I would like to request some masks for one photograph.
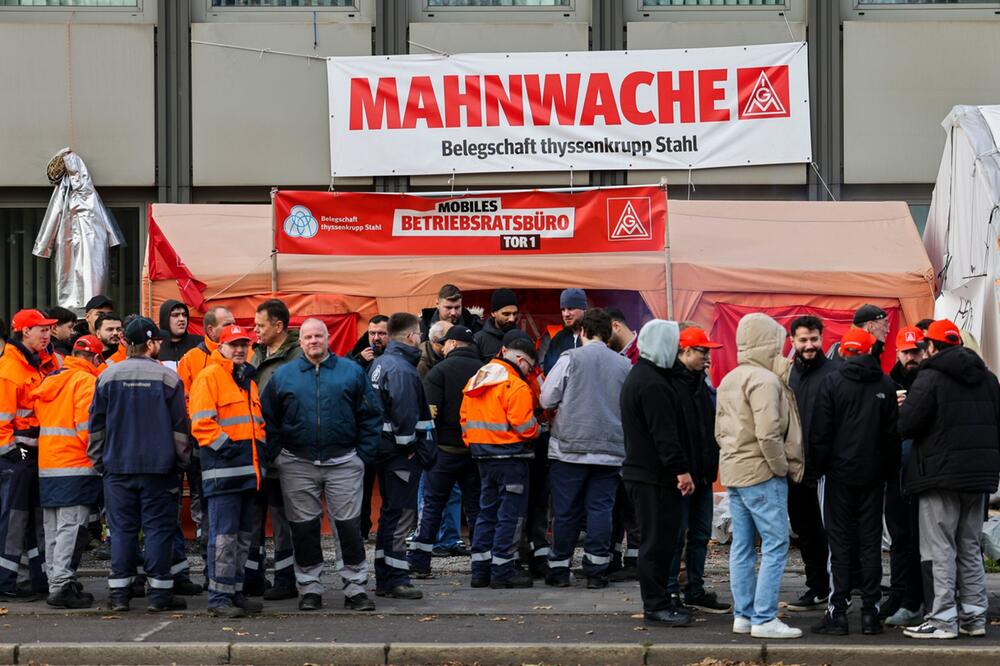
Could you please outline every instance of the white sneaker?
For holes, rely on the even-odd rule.
[[[947,630],[939,628],[929,622],[926,622],[918,626],[905,628],[902,633],[909,637],[919,639],[953,639],[957,638],[957,633]]]
[[[749,619],[741,617],[735,617],[733,623],[733,633],[738,634],[751,634],[751,622]]]
[[[751,636],[755,638],[772,639],[790,639],[799,638],[803,635],[801,630],[787,625],[778,618],[774,619],[764,624],[751,626]]]

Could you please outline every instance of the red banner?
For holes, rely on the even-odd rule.
[[[627,187],[568,193],[534,191],[482,193],[433,198],[404,194],[279,191],[274,200],[276,223],[275,246],[280,253],[335,255],[450,255],[541,254],[662,251],[666,225],[666,193],[661,187]]]
[[[183,299],[188,306],[198,311],[204,311],[204,293],[206,285],[195,278],[181,260],[154,220],[150,205],[148,219],[148,273],[151,280],[175,279]]]

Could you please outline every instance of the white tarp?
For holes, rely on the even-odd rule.
[[[1000,234],[1000,153],[997,146],[1000,135],[1000,106],[955,106],[942,124],[948,135],[935,186],[923,239],[937,276],[939,294],[934,317],[949,317],[979,340],[986,361],[992,369],[1000,368],[1000,318],[997,283],[1000,273],[998,238]]]
[[[327,59],[332,177],[557,170],[686,169],[811,162],[807,48],[805,42],[734,47],[666,50],[336,57]]]

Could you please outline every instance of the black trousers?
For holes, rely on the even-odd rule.
[[[360,521],[362,539],[367,539],[371,533],[373,525],[371,517],[371,502],[375,483],[377,475],[376,466],[372,464],[365,463],[365,468],[363,482],[363,494]]]
[[[668,591],[669,565],[673,557],[679,533],[682,496],[676,488],[631,482],[625,482],[628,494],[632,501],[642,537],[638,554],[637,567],[644,610],[650,612],[667,609],[670,604],[670,596]]]
[[[609,572],[617,571],[625,567],[635,567],[641,536],[632,502],[628,494],[623,480],[617,490],[612,518],[612,540],[613,546],[612,561],[609,567]],[[623,547],[623,538],[625,542]]]
[[[890,593],[898,599],[903,607],[909,610],[918,610],[923,601],[923,584],[919,543],[919,527],[917,502],[915,498],[908,498],[903,495],[899,482],[891,482],[887,484],[885,499],[885,519],[891,539],[890,560]]]
[[[830,552],[830,568],[833,589],[830,598],[830,610],[834,613],[846,613],[852,587],[852,551],[856,545],[858,559],[860,563],[860,585],[863,612],[876,612],[881,596],[882,561],[881,556],[882,522],[884,499],[884,484],[870,485],[848,485],[826,478],[824,493],[823,512]]]
[[[551,522],[549,480],[548,440],[549,436],[546,432],[535,441],[534,446],[535,457],[529,461],[529,490],[527,514],[521,543],[519,549],[521,563],[530,563],[537,567],[546,567],[550,553],[549,528]]]
[[[818,597],[826,597],[829,593],[829,577],[828,568],[829,550],[816,486],[804,483],[789,482],[788,497],[788,512],[792,529],[798,537],[798,545],[805,567],[806,583],[809,593]]]

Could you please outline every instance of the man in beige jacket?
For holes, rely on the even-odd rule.
[[[777,616],[781,581],[787,558],[789,531],[787,516],[788,480],[801,481],[804,472],[801,427],[794,397],[787,383],[792,363],[780,355],[787,333],[780,324],[762,313],[753,313],[742,318],[736,332],[738,364],[719,384],[717,397],[716,439],[720,447],[720,482],[728,488],[733,534],[730,556],[730,574],[734,605],[734,632],[767,639],[798,638],[802,632],[783,623]],[[761,562],[759,574],[755,575],[756,554],[755,544],[758,534],[761,539]]]

